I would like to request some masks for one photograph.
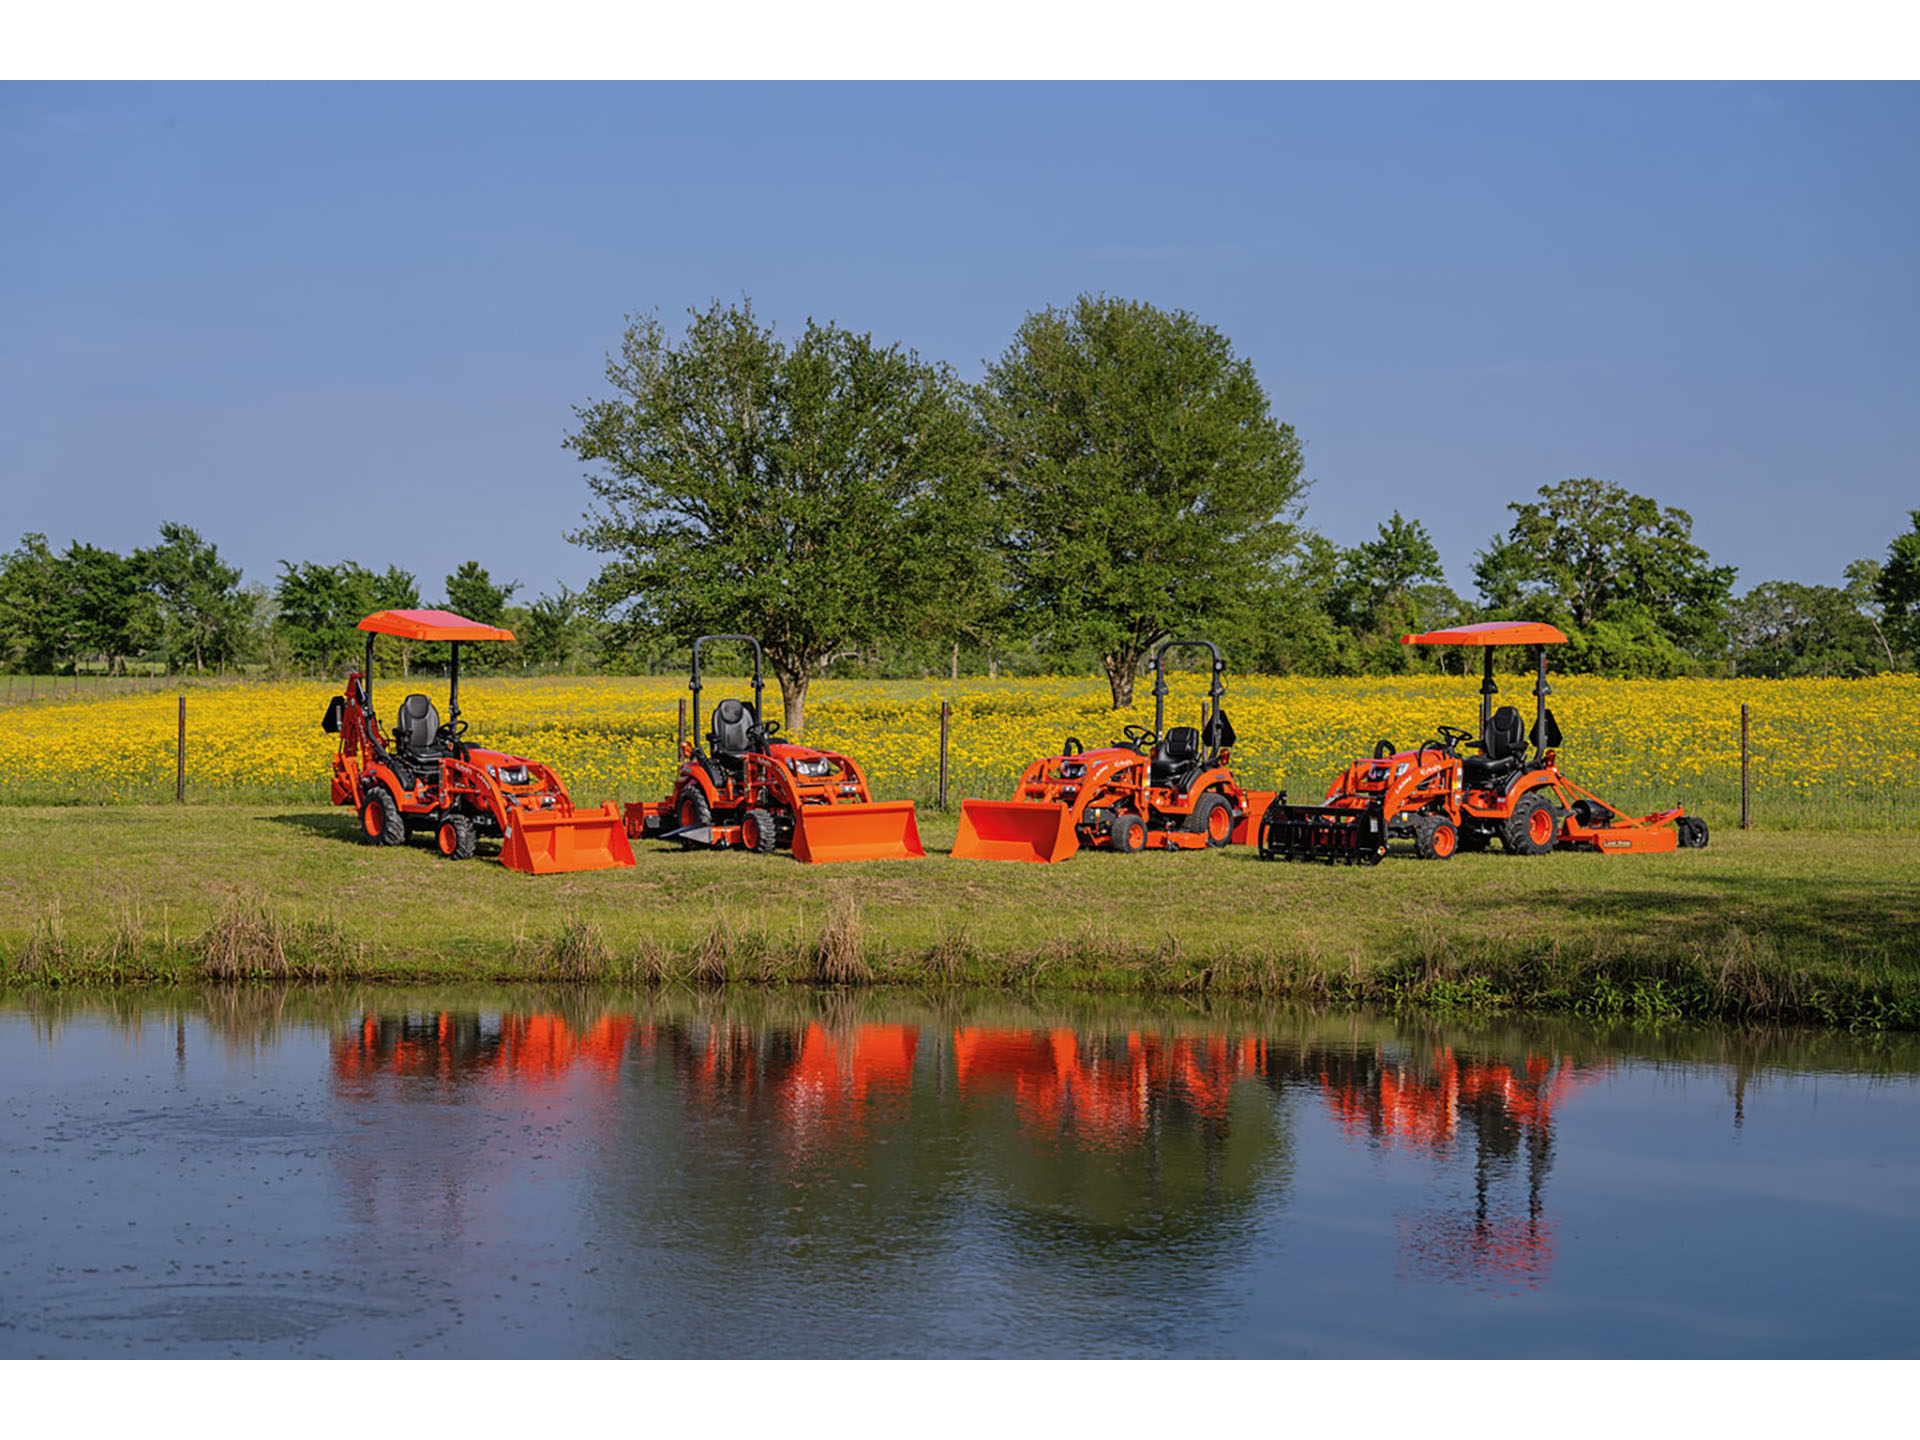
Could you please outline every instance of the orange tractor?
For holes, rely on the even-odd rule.
[[[690,682],[693,741],[681,743],[683,762],[666,801],[628,804],[623,812],[627,836],[680,842],[683,847],[739,848],[764,854],[786,847],[801,862],[924,858],[912,801],[872,802],[865,774],[851,757],[777,740],[778,723],[763,719],[763,657],[759,641],[745,635],[708,635],[694,641]],[[717,641],[737,641],[751,646],[754,655],[753,700],[723,699],[714,709],[705,750],[700,747],[701,648]]]
[[[1402,644],[1481,646],[1484,656],[1479,734],[1441,724],[1437,738],[1405,752],[1383,738],[1370,759],[1356,762],[1333,782],[1322,805],[1288,805],[1284,792],[1267,808],[1257,831],[1261,859],[1374,864],[1384,857],[1390,839],[1411,839],[1420,859],[1447,859],[1460,850],[1483,850],[1497,837],[1509,854],[1538,855],[1562,846],[1606,853],[1670,851],[1707,845],[1707,826],[1678,807],[1634,818],[1574,783],[1558,769],[1559,726],[1547,704],[1546,647],[1567,641],[1556,627],[1539,623],[1487,622],[1403,637]],[[1494,647],[1505,644],[1529,645],[1534,650],[1536,719],[1529,733],[1516,707],[1495,708]]]
[[[1274,793],[1242,789],[1227,767],[1236,735],[1224,711],[1223,661],[1211,641],[1167,641],[1154,654],[1155,729],[1129,725],[1109,747],[1088,751],[1077,737],[1067,737],[1061,754],[1036,761],[1023,772],[1010,802],[964,800],[954,857],[1049,862],[1067,860],[1084,845],[1132,854],[1144,848],[1195,849],[1247,842],[1249,816],[1264,812]],[[1212,656],[1212,680],[1200,727],[1163,728],[1167,685],[1163,658],[1169,649],[1203,646]]]
[[[461,643],[514,640],[511,632],[438,610],[386,610],[367,617],[357,627],[368,633],[363,671],[348,675],[344,693],[333,698],[322,721],[323,729],[339,737],[331,781],[332,803],[357,806],[363,836],[374,845],[401,845],[414,830],[431,830],[441,854],[455,860],[471,858],[481,835],[501,838],[500,860],[509,869],[538,874],[632,866],[635,862],[614,802],[592,810],[576,809],[558,777],[544,765],[467,743],[459,706],[459,656]],[[426,694],[410,694],[400,705],[391,736],[381,728],[373,709],[372,659],[375,634],[386,634],[418,642],[451,642],[449,713],[445,725]]]

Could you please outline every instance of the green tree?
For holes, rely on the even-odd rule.
[[[677,346],[655,318],[630,319],[618,356],[609,356],[606,378],[617,394],[576,408],[578,428],[563,444],[596,468],[585,477],[596,504],[571,539],[611,558],[588,589],[591,605],[629,646],[646,636],[687,641],[699,633],[738,632],[758,635],[783,692],[787,734],[803,734],[808,681],[826,656],[913,627],[939,599],[939,586],[964,583],[981,547],[955,532],[978,513],[964,498],[977,489],[980,446],[952,372],[865,336],[813,322],[788,346],[743,303],[694,313]]]
[[[1883,609],[1885,630],[1895,644],[1910,653],[1920,656],[1920,510],[1909,512],[1911,528],[1890,541],[1886,562],[1879,569],[1872,593]]]
[[[45,534],[27,533],[15,550],[0,558],[0,663],[20,673],[52,673],[68,658],[74,598],[61,557],[51,551]]]
[[[392,568],[383,576],[347,559],[333,566],[314,562],[292,563],[282,560],[283,573],[276,582],[274,632],[294,662],[316,665],[329,674],[361,656],[366,636],[357,629],[360,620],[379,609],[411,607],[404,602],[410,594],[417,605],[417,594],[407,573]]]
[[[1727,625],[1730,653],[1740,673],[1768,677],[1817,676],[1822,678],[1874,673],[1884,668],[1883,648],[1872,621],[1861,611],[1858,595],[1836,587],[1769,581],[1756,586],[1730,605]]]
[[[582,605],[582,597],[562,583],[555,595],[540,594],[525,611],[523,628],[517,632],[527,656],[536,662],[563,665],[573,659],[584,646],[587,621]]]
[[[1718,652],[1734,568],[1713,566],[1706,551],[1693,542],[1690,515],[1610,483],[1586,477],[1540,488],[1538,501],[1509,504],[1516,517],[1506,537],[1496,537],[1475,565],[1483,599],[1490,610],[1553,621],[1570,630],[1569,662],[1581,668],[1669,673],[1686,662]]]
[[[100,655],[109,674],[124,674],[125,660],[149,646],[159,637],[158,609],[146,584],[145,568],[137,556],[124,556],[112,550],[76,541],[63,553],[61,573],[72,598],[67,613],[67,652],[77,659],[85,655]]]
[[[162,641],[168,652],[170,669],[190,654],[197,673],[203,673],[207,663],[222,664],[234,658],[242,639],[247,607],[239,592],[241,570],[223,563],[216,547],[190,527],[173,521],[162,524],[160,544],[136,553],[136,560],[144,569],[145,579],[158,601]]]
[[[1173,633],[1243,628],[1257,592],[1292,548],[1303,489],[1301,447],[1291,427],[1276,421],[1250,362],[1235,355],[1227,338],[1189,314],[1102,296],[1081,295],[1071,307],[1029,314],[981,387],[982,414],[995,449],[1012,594],[1023,618],[1061,647],[1091,646],[1101,655],[1115,709],[1130,706],[1136,671],[1152,645]]]
[[[492,581],[489,572],[476,561],[470,560],[462,563],[454,574],[445,577],[447,608],[460,615],[485,625],[498,626],[502,624],[508,602],[520,586],[518,581],[499,586]]]

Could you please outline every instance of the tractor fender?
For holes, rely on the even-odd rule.
[[[408,793],[408,788],[400,784],[397,775],[388,764],[375,760],[362,766],[357,777],[359,789],[357,801],[363,804],[368,785],[375,783],[382,785],[393,795],[404,811],[406,807],[405,797]]]
[[[676,814],[682,793],[690,784],[702,791],[710,807],[718,803],[721,795],[704,768],[699,763],[691,761],[683,765],[669,798],[669,806]]]

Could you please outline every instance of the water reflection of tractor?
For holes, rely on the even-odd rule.
[[[1045,862],[1064,861],[1085,846],[1132,854],[1142,849],[1200,849],[1247,841],[1248,815],[1259,816],[1273,793],[1244,790],[1228,768],[1236,735],[1224,709],[1223,663],[1216,645],[1204,640],[1164,642],[1153,655],[1155,711],[1153,730],[1128,724],[1121,738],[1102,748],[1087,751],[1078,737],[1067,737],[1060,754],[1032,762],[1021,776],[1011,801],[964,800],[953,855],[957,857]],[[1166,677],[1164,659],[1169,649],[1204,646],[1212,658],[1211,686],[1197,726],[1165,727]]]
[[[692,740],[682,743],[682,764],[665,801],[627,804],[623,815],[629,837],[677,841],[685,848],[741,849],[764,854],[787,848],[795,859],[809,862],[924,857],[912,801],[873,802],[864,770],[847,756],[778,739],[778,723],[764,718],[762,648],[753,636],[709,635],[694,640],[690,675]],[[700,742],[701,648],[721,641],[737,641],[753,648],[753,701],[725,698],[714,707],[704,748]]]
[[[1267,809],[1257,828],[1261,859],[1378,864],[1392,839],[1410,839],[1419,858],[1445,860],[1461,850],[1484,850],[1495,838],[1511,854],[1540,855],[1559,847],[1602,852],[1664,852],[1707,845],[1707,826],[1678,806],[1636,818],[1578,785],[1558,768],[1562,731],[1547,704],[1546,646],[1565,643],[1567,637],[1555,627],[1538,623],[1489,622],[1403,637],[1404,644],[1474,646],[1484,651],[1479,731],[1439,725],[1436,738],[1405,752],[1383,738],[1370,759],[1357,761],[1333,781],[1321,806],[1289,804],[1283,792]],[[1536,715],[1530,732],[1515,706],[1495,708],[1494,647],[1511,644],[1530,646],[1534,652]]]
[[[1428,1207],[1403,1215],[1399,1226],[1402,1257],[1412,1270],[1424,1276],[1452,1281],[1481,1278],[1535,1286],[1545,1278],[1554,1253],[1554,1228],[1544,1208],[1544,1185],[1552,1162],[1554,1112],[1570,1093],[1593,1078],[1566,1060],[1529,1052],[1517,1066],[1499,1058],[1460,1056],[1450,1047],[1440,1047],[1424,1063],[1388,1058],[1379,1052],[1335,1051],[1278,1059],[1281,1069],[1307,1071],[1346,1138],[1388,1148],[1402,1146],[1443,1157],[1453,1151],[1463,1127],[1471,1132],[1473,1148],[1473,1201],[1470,1215],[1445,1207]],[[1525,1212],[1503,1202],[1498,1186],[1524,1153]]]
[[[347,677],[344,693],[331,700],[322,728],[340,738],[333,762],[331,797],[335,804],[356,806],[363,836],[375,845],[402,845],[415,830],[431,831],[442,856],[456,860],[471,858],[481,837],[499,837],[501,863],[511,869],[540,874],[631,866],[635,862],[615,804],[578,810],[556,774],[543,764],[468,743],[459,704],[459,656],[462,643],[514,640],[512,632],[437,610],[385,610],[366,617],[357,627],[367,633],[364,669]],[[411,694],[400,704],[390,736],[379,723],[373,708],[373,648],[376,634],[451,645],[448,716],[445,723],[426,694]]]

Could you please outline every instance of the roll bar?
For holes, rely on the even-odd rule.
[[[1152,666],[1155,676],[1155,732],[1157,740],[1164,732],[1164,702],[1169,690],[1165,679],[1164,656],[1170,649],[1203,647],[1210,653],[1212,674],[1209,695],[1210,707],[1203,706],[1202,736],[1211,728],[1215,738],[1210,746],[1208,764],[1216,763],[1220,747],[1218,740],[1219,728],[1209,723],[1219,715],[1224,697],[1224,686],[1221,678],[1225,667],[1217,646],[1209,640],[1198,639],[1164,641],[1153,654]]]
[[[700,748],[700,693],[703,688],[700,667],[700,651],[704,645],[715,642],[731,641],[743,643],[752,647],[754,658],[753,682],[755,722],[764,724],[763,703],[763,654],[761,644],[755,637],[736,634],[715,634],[698,637],[692,647],[690,686],[692,697],[692,724],[691,733],[696,751]]]

